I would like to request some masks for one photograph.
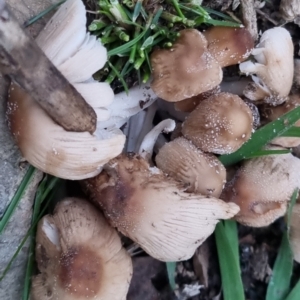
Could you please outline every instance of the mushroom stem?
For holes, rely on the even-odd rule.
[[[150,87],[150,83],[146,83],[139,86],[136,86],[130,89],[128,95],[125,91],[118,94],[116,94],[113,102],[110,106],[106,107],[110,114],[109,120],[105,121],[98,122],[97,128],[106,128],[117,127],[119,128],[125,124],[129,119],[131,117],[146,108],[150,106],[157,98],[156,94],[152,90]]]
[[[162,121],[153,128],[144,138],[139,150],[139,155],[149,162],[151,158],[153,151],[154,146],[156,141],[158,137],[162,132],[167,133],[168,133],[174,130],[176,125],[175,121],[170,119],[167,119]]]
[[[16,82],[45,109],[50,116],[60,125],[67,130],[81,132],[87,131],[91,133],[95,131],[97,118],[93,109],[67,80],[56,68],[37,45],[34,40],[27,35],[20,27],[18,23],[12,14],[8,9],[3,0],[0,0],[0,70]]]

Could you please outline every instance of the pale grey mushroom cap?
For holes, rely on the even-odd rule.
[[[299,174],[300,166],[300,160],[291,154],[282,154],[278,155],[268,155],[245,161],[232,180],[226,184],[225,188],[220,198],[235,203],[240,206],[240,212],[234,217],[237,221],[244,225],[255,227],[260,227],[267,226],[285,214],[288,204],[295,189],[300,187],[300,178]],[[270,149],[283,149],[278,147],[273,147]]]
[[[245,89],[244,93],[246,97],[252,100],[262,100],[273,105],[277,105],[285,101],[291,89],[293,81],[294,65],[293,58],[294,46],[289,32],[285,29],[281,27],[275,27],[264,32],[261,37],[258,45],[252,50],[252,54],[257,62],[247,61],[240,64],[240,71],[248,75],[251,74],[256,74],[252,76],[254,82],[250,87]]]
[[[91,204],[86,201],[75,198],[68,198],[57,204],[53,215],[46,215],[40,220],[37,232],[36,257],[40,274],[33,278],[31,294],[33,300],[75,300],[91,299],[100,300],[106,299],[115,300],[125,300],[132,274],[132,263],[130,257],[122,246],[121,241],[117,233],[107,222],[101,213]]]
[[[204,196],[183,192],[184,187],[176,181],[166,176],[158,168],[150,168],[148,163],[139,156],[127,156],[121,155],[105,166],[105,171],[93,178],[84,181],[85,188],[93,201],[101,207],[112,226],[116,227],[121,233],[130,238],[154,258],[164,261],[177,261],[189,259],[194,253],[197,248],[214,230],[216,225],[220,219],[227,219],[232,217],[238,212],[238,208],[235,204],[227,203],[215,198],[208,198]]]

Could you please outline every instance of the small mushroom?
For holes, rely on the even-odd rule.
[[[109,113],[105,106],[109,105],[114,99],[113,91],[107,83],[100,83],[92,80],[92,74],[103,67],[107,58],[107,51],[94,37],[86,33],[86,15],[85,8],[81,0],[69,0],[63,4],[37,38],[37,42],[57,67],[82,95],[85,99],[95,110],[98,118],[97,131],[92,135],[86,132],[68,132],[54,122],[42,108],[27,94],[15,84],[11,86],[8,102],[7,116],[10,129],[25,159],[40,170],[58,177],[75,180],[94,176],[100,172],[104,164],[121,153],[125,142],[125,137],[119,129],[106,130],[100,129],[99,123],[109,117]]]
[[[292,110],[300,106],[300,95],[298,94],[293,94],[288,97],[288,100],[281,105],[277,106],[266,106],[268,105],[263,106],[262,111],[262,115],[270,122],[277,120],[278,118]],[[300,145],[300,138],[298,137],[293,137],[281,136],[283,137],[278,137],[272,140],[271,142],[272,144],[288,148],[296,147]],[[300,127],[300,120],[298,120],[293,126]]]
[[[96,299],[125,300],[132,274],[132,263],[130,257],[122,246],[120,239],[117,233],[107,222],[101,213],[91,204],[83,200],[75,198],[68,198],[57,204],[53,215],[46,215],[39,221],[36,242],[36,258],[40,274],[34,277],[32,283],[31,295],[33,300],[40,300],[57,299],[61,300],[74,299]]]
[[[190,140],[199,148],[205,152],[210,152],[218,154],[226,154],[234,152],[238,149],[250,138],[253,128],[253,118],[251,110],[240,97],[229,93],[219,93],[201,102],[197,107],[186,119],[182,127],[182,132],[185,137]]]
[[[245,28],[240,28],[217,26],[213,26],[207,30],[203,33],[208,42],[208,49],[209,51],[219,63],[223,67],[238,64],[247,59],[251,52],[254,46],[254,41],[249,31]]]
[[[207,49],[207,42],[203,34],[193,28],[180,31],[180,35],[171,49],[162,49],[154,50],[151,56],[151,60],[153,80],[151,84],[151,87],[157,96],[167,101],[174,102],[189,98],[212,89],[220,83],[222,79],[222,70],[215,58],[211,55]]]
[[[300,263],[300,233],[299,229],[300,225],[300,206],[299,199],[298,201],[294,206],[292,210],[290,225],[289,238],[290,243],[292,250],[294,258],[294,260]]]
[[[201,195],[183,192],[184,188],[180,183],[165,175],[157,167],[150,168],[148,162],[139,156],[131,155],[127,156],[122,155],[107,163],[102,173],[95,177],[84,181],[83,185],[93,201],[101,207],[112,226],[141,246],[148,254],[157,259],[164,261],[177,261],[189,259],[194,253],[197,248],[213,231],[218,220],[230,218],[237,213],[238,208],[235,204],[227,203],[215,198],[207,198]]]
[[[240,64],[240,72],[247,74],[255,74],[258,76],[251,76],[254,82],[247,87],[244,92],[245,96],[251,100],[261,100],[272,105],[277,105],[284,102],[289,94],[293,83],[294,65],[293,58],[294,48],[290,33],[285,29],[281,27],[275,27],[264,32],[261,37],[258,45],[252,50],[252,54],[257,62],[247,61]]]
[[[189,141],[183,137],[179,137],[163,146],[159,151],[155,159],[158,168],[162,170],[165,173],[177,180],[184,183],[187,187],[186,191],[207,196],[219,197],[226,182],[226,169],[218,159],[213,154],[204,153],[195,146]]]
[[[285,214],[288,203],[295,189],[300,187],[300,182],[299,172],[300,166],[300,160],[291,154],[282,154],[278,155],[268,155],[245,161],[232,180],[226,184],[220,199],[236,203],[240,208],[240,212],[234,217],[237,221],[244,225],[255,227],[260,227],[267,226],[277,219]],[[280,149],[282,148],[274,147],[271,149]]]

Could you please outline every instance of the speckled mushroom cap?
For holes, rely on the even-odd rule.
[[[300,263],[300,229],[299,231],[300,225],[300,207],[299,198],[298,201],[294,206],[292,210],[291,219],[290,224],[289,239],[293,254],[295,260],[299,263]]]
[[[116,231],[110,226],[99,211],[91,204],[86,201],[74,198],[68,198],[57,204],[53,215],[47,215],[40,220],[37,232],[36,257],[39,269],[41,273],[33,278],[31,294],[32,300],[82,300],[90,299],[101,300],[105,299],[114,300],[125,300],[132,274],[132,264],[131,259],[125,250]]]
[[[240,212],[234,217],[237,221],[247,226],[260,227],[267,226],[277,219],[285,214],[288,203],[295,189],[300,187],[300,182],[299,172],[300,168],[300,160],[291,154],[282,154],[278,155],[269,155],[245,161],[232,180],[226,184],[225,188],[220,198],[235,203],[240,206]],[[272,149],[283,149],[281,148],[273,147]]]
[[[224,67],[240,63],[248,58],[254,46],[254,41],[249,31],[245,28],[226,27],[220,26],[213,26],[207,30],[203,33],[208,42],[208,49],[222,67]]]
[[[94,202],[101,207],[112,226],[116,227],[121,233],[130,238],[138,244],[151,256],[162,261],[177,261],[189,259],[194,253],[197,247],[213,232],[218,220],[230,218],[237,213],[238,208],[235,204],[227,203],[219,199],[183,192],[184,187],[172,178],[166,176],[158,168],[150,168],[148,163],[139,156],[129,156],[121,155],[105,166],[105,170],[96,177],[83,181],[86,190]]]
[[[281,105],[277,106],[264,105],[261,109],[262,113],[263,116],[270,122],[277,120],[277,119],[295,108],[300,106],[300,95],[298,94],[293,94],[288,97],[288,100]],[[298,137],[288,137],[282,136],[284,137],[278,137],[272,140],[271,143],[275,145],[277,145],[288,148],[296,147],[300,145],[300,138]],[[293,126],[300,127],[300,120],[298,120]]]
[[[210,152],[218,154],[226,154],[234,152],[239,148],[250,138],[253,128],[253,118],[251,110],[240,97],[229,93],[219,93],[201,102],[194,111],[192,111],[183,124],[182,128],[182,132],[185,137],[190,140],[199,148],[205,152]]]
[[[213,154],[204,153],[189,141],[183,137],[179,137],[163,146],[159,151],[155,159],[158,168],[173,178],[185,184],[188,192],[198,193],[207,196],[219,197],[226,182],[226,169],[218,159]]]
[[[218,85],[222,79],[222,70],[219,64],[207,50],[207,42],[202,33],[195,29],[187,29],[180,31],[180,36],[176,41],[171,49],[159,49],[154,51],[151,55],[151,60],[153,80],[150,86],[157,95],[157,96],[167,101],[174,102],[189,98],[209,90]]]

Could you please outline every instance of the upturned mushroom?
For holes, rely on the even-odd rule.
[[[173,178],[186,185],[186,191],[207,196],[219,197],[226,182],[226,169],[218,159],[213,154],[204,153],[195,146],[189,141],[183,137],[179,137],[163,146],[159,151],[155,158],[157,167]]]
[[[62,300],[79,299],[96,299],[125,300],[132,274],[132,263],[130,258],[123,246],[117,233],[107,222],[101,213],[91,204],[86,201],[75,198],[68,198],[57,204],[53,215],[46,215],[39,221],[36,242],[36,257],[38,268],[41,273],[34,277],[32,283],[31,295],[33,300],[57,299]]]
[[[226,154],[234,152],[238,149],[250,138],[253,128],[253,118],[251,110],[240,97],[229,93],[219,93],[208,98],[200,103],[197,107],[186,119],[182,126],[182,131],[183,135],[204,152],[210,152],[218,154]]]
[[[155,49],[151,55],[151,62],[153,79],[151,87],[158,97],[171,102],[174,102],[189,98],[209,90],[215,87],[221,82],[223,74],[220,65],[207,49],[207,42],[203,34],[193,28],[180,31],[180,36],[173,45],[171,49]]]
[[[180,183],[165,175],[157,167],[150,168],[145,159],[135,155],[122,155],[106,164],[100,175],[83,182],[85,189],[93,201],[101,207],[112,226],[117,228],[121,233],[130,238],[154,258],[164,261],[178,261],[188,259],[193,255],[196,249],[213,231],[219,219],[229,219],[238,212],[238,208],[235,204],[227,203],[213,197],[209,198],[191,193],[184,193],[184,187]]]
[[[254,46],[254,41],[249,31],[245,28],[224,27],[220,26],[214,26],[203,32],[203,33],[208,43],[208,50],[219,63],[223,67],[237,64],[242,62],[248,58]]]
[[[234,217],[237,221],[244,225],[255,227],[260,227],[267,226],[277,219],[285,214],[288,203],[295,189],[300,187],[299,168],[300,170],[300,160],[291,154],[281,154],[279,155],[270,155],[248,160],[244,162],[232,180],[226,184],[225,188],[220,198],[226,201],[236,203],[240,208],[240,212]],[[281,149],[274,147],[271,149]]]
[[[9,126],[25,159],[40,170],[62,178],[71,179],[81,179],[93,176],[99,173],[103,164],[122,152],[125,141],[125,137],[120,130],[116,128],[111,130],[98,129],[93,135],[86,132],[68,132],[54,122],[42,108],[28,95],[16,85],[12,85],[9,96],[7,113]],[[113,101],[114,95],[108,84],[97,82],[92,79],[92,74],[103,67],[107,58],[106,50],[95,38],[86,33],[86,15],[85,8],[81,0],[70,0],[63,4],[37,38],[37,42],[45,53],[62,73],[74,86],[85,99],[95,110],[99,121],[106,120],[109,116],[108,112],[105,107]]]
[[[276,120],[283,115],[296,108],[300,106],[300,95],[298,94],[293,94],[288,97],[288,100],[281,105],[277,106],[273,106],[265,105],[261,108],[262,114],[266,119],[269,123]],[[272,140],[271,143],[272,144],[288,148],[296,147],[300,145],[300,139],[299,137],[295,137],[281,136],[283,137],[278,137]],[[296,127],[300,127],[300,120],[299,120],[293,125]]]
[[[294,48],[290,33],[285,29],[281,27],[275,27],[264,32],[261,37],[258,45],[251,52],[257,62],[247,61],[240,64],[240,72],[247,74],[257,74],[252,76],[253,82],[244,90],[244,95],[251,100],[261,100],[272,105],[277,105],[286,101],[291,89],[293,81],[294,65],[293,58]]]

